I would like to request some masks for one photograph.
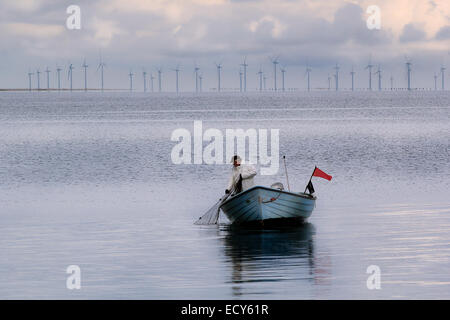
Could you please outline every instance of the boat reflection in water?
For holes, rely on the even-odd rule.
[[[232,286],[232,294],[236,296],[258,294],[279,296],[281,290],[285,290],[287,286],[292,290],[296,290],[301,282],[310,281],[314,282],[314,240],[315,228],[310,222],[296,227],[266,230],[235,228],[231,226],[225,226],[220,229],[223,236],[226,263],[231,263],[232,271],[230,282]]]

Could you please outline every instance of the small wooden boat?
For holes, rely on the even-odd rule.
[[[289,222],[303,222],[311,215],[315,205],[316,197],[302,192],[296,193],[283,190],[283,188],[273,188],[274,184],[271,188],[262,186],[256,186],[237,194],[231,196],[221,205],[221,209],[225,214],[232,224],[258,224],[263,226],[270,224]]]

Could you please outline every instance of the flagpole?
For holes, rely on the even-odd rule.
[[[309,184],[310,183],[313,176],[317,167],[315,165],[315,169],[313,171],[313,173],[312,173],[307,185],[305,188],[304,194],[305,193],[306,193],[307,188]]]

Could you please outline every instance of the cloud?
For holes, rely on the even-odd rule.
[[[450,40],[450,26],[445,26],[438,30],[438,31],[435,36],[435,39],[440,40]]]
[[[392,41],[391,35],[387,30],[383,28],[380,30],[368,30],[366,22],[365,11],[359,6],[355,4],[347,4],[340,8],[336,11],[332,29],[336,36],[340,35],[345,36],[345,40],[350,40],[360,44],[366,44],[371,45],[388,43]]]
[[[43,25],[24,23],[8,23],[3,25],[3,30],[8,33],[15,36],[31,38],[43,38],[54,37],[60,35],[64,32],[64,27],[60,25]]]
[[[277,19],[271,16],[265,16],[263,17],[257,21],[252,21],[249,25],[249,30],[254,33],[259,32],[265,35],[270,35],[274,38],[275,38],[279,37],[286,27]]]
[[[14,10],[22,11],[27,12],[31,12],[37,10],[41,5],[42,1],[38,0],[2,0],[3,4],[2,5],[7,8],[10,8]]]
[[[104,20],[97,18],[95,18],[92,23],[90,27],[94,30],[93,41],[99,44],[104,47],[108,45],[114,37],[119,35],[128,34],[123,30],[117,26],[116,22],[108,20]]]
[[[403,31],[399,38],[400,42],[409,42],[420,41],[425,40],[426,36],[425,32],[418,27],[411,23],[408,24],[403,27]]]

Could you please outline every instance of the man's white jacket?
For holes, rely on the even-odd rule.
[[[240,175],[242,176],[242,191],[244,191],[254,186],[254,184],[253,177],[257,174],[256,170],[252,165],[248,164],[247,165],[241,164],[240,166],[234,167],[233,165],[232,174],[229,181],[227,189],[231,191],[236,185],[238,183]]]

